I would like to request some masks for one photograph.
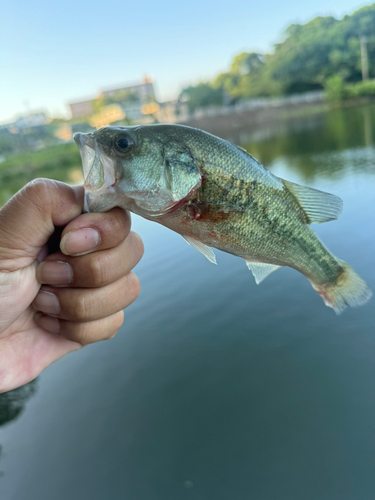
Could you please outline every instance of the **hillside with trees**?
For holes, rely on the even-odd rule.
[[[356,87],[363,80],[375,78],[375,4],[371,4],[339,20],[331,16],[316,18],[304,24],[292,24],[286,29],[282,41],[275,46],[271,54],[243,53],[235,57],[228,72],[218,75],[213,81],[203,83],[183,89],[180,97],[187,102],[190,110],[215,104],[223,104],[256,97],[286,95],[309,91],[326,89],[331,98],[340,99],[357,95],[375,94],[375,83],[370,81]]]

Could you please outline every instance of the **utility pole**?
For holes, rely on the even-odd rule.
[[[363,82],[369,78],[368,53],[367,52],[367,39],[364,35],[360,37],[361,57],[362,78]]]

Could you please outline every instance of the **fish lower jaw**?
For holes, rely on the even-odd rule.
[[[105,212],[117,206],[121,206],[121,201],[115,192],[113,188],[107,188],[104,190],[91,191],[87,190],[85,191],[84,202],[84,212]]]

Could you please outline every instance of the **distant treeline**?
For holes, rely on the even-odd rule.
[[[335,100],[364,95],[375,95],[375,82],[369,81],[359,85],[363,77],[362,64],[367,65],[369,71],[365,72],[365,78],[375,78],[375,4],[364,7],[340,20],[331,17],[318,17],[305,24],[292,24],[285,31],[283,41],[275,46],[273,53],[268,54],[250,53],[243,53],[235,57],[228,72],[219,75],[211,82],[207,82],[185,88],[181,93],[180,98],[187,102],[190,111],[200,107],[219,105],[257,97],[285,95],[316,90],[326,89],[328,98]]]

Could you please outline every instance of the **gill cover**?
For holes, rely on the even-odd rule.
[[[123,160],[123,175],[118,185],[118,189],[122,191],[128,200],[127,208],[137,214],[150,218],[156,218],[171,212],[178,205],[187,200],[201,184],[201,174],[193,157],[187,152],[176,148],[173,144],[163,148],[163,151],[155,151],[156,143],[152,149],[154,150],[145,165],[144,156],[138,161],[135,154],[132,160]]]
[[[192,155],[186,152],[177,151],[173,151],[169,154],[166,154],[162,176],[162,189],[168,191],[170,194],[170,205],[173,206],[191,195],[201,184],[202,178],[198,167]]]

